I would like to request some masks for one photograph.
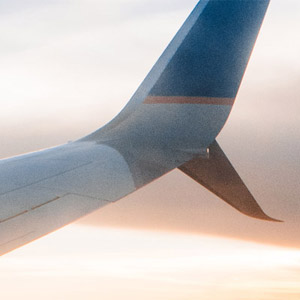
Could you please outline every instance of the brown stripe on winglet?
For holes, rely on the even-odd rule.
[[[217,105],[228,105],[232,106],[234,102],[235,98],[230,98],[208,97],[197,97],[175,96],[149,96],[145,99],[144,103],[147,104],[196,104]]]

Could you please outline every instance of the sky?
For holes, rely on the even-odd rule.
[[[34,243],[2,257],[0,261],[1,295],[6,299],[76,299],[119,299],[121,294],[125,299],[229,299],[247,300],[300,299],[300,204],[299,117],[300,41],[299,37],[300,19],[300,4],[298,0],[273,0],[271,4],[245,76],[235,105],[229,120],[218,138],[220,144],[249,188],[266,212],[273,217],[284,220],[284,224],[262,223],[239,214],[179,171],[174,171],[134,194]],[[102,126],[116,115],[129,99],[197,2],[193,0],[180,1],[174,0],[134,0],[98,1],[94,0],[8,1],[0,0],[0,85],[0,158],[7,157],[49,147],[79,138]]]

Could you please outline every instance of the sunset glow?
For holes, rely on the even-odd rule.
[[[257,244],[205,236],[185,235],[129,230],[115,230],[107,228],[84,227],[73,225],[1,258],[0,267],[1,296],[7,299],[54,299],[121,299],[186,299],[206,299],[223,300],[242,299],[246,300],[269,299],[299,299],[300,291],[299,283],[300,277],[300,254],[297,250],[265,246]]]

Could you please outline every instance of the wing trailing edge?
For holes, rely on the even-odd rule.
[[[242,213],[248,216],[259,219],[268,221],[283,222],[270,217],[264,212],[248,189],[245,184],[232,165],[229,160],[216,141],[214,141],[209,149],[209,158],[198,157],[186,163],[179,167],[180,170],[202,185],[207,189],[233,207]]]

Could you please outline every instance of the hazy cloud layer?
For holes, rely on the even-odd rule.
[[[116,230],[105,228],[93,228],[78,226],[71,226],[3,257],[0,262],[1,270],[0,277],[1,295],[6,299],[40,299],[51,300],[59,295],[59,299],[82,300],[80,299],[98,300],[101,294],[101,299],[110,300],[123,298],[134,300],[141,299],[150,300],[154,299],[225,300],[241,299],[246,300],[298,300],[300,291],[299,283],[300,257],[299,251],[255,244],[240,241],[192,235],[186,235],[127,230]]]

